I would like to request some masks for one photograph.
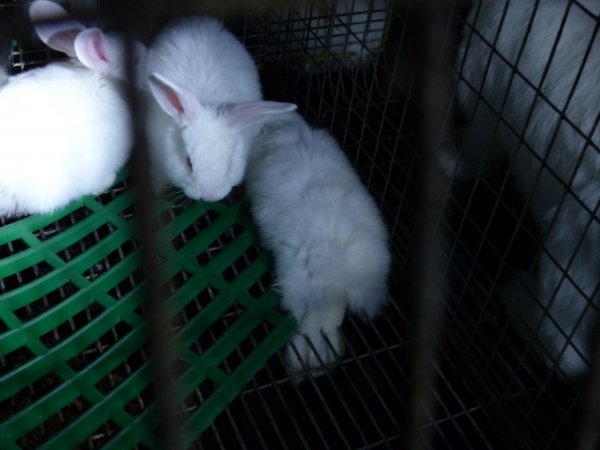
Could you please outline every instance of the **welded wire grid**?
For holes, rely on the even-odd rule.
[[[420,23],[428,17],[415,1],[397,2],[383,15],[364,10],[359,20],[372,21],[383,38],[366,46],[367,58],[356,65],[346,63],[352,55],[331,46],[349,43],[331,38],[342,31],[348,11],[334,19],[319,9],[273,7],[256,13],[246,11],[242,20],[225,21],[246,45],[259,64],[266,98],[296,102],[309,121],[332,131],[371,190],[389,226],[394,263],[390,285],[391,301],[384,314],[371,324],[349,316],[343,327],[346,351],[336,366],[319,377],[308,374],[299,385],[285,372],[282,355],[279,351],[193,442],[194,448],[401,448],[407,443],[413,355],[419,348],[414,321],[416,290],[413,280],[420,248],[416,248],[422,163],[420,156],[421,99],[423,95],[421,49],[423,28]],[[540,242],[521,199],[504,173],[490,179],[478,178],[474,184],[448,186],[439,225],[443,248],[449,257],[445,275],[448,303],[438,357],[432,362],[437,380],[419,380],[430,387],[436,406],[422,432],[432,437],[435,448],[573,448],[581,387],[560,380],[539,361],[513,331],[495,289],[508,272],[535,258]],[[223,362],[222,371],[229,373],[256,349],[272,328],[264,321]],[[61,410],[52,423],[41,424],[35,431],[42,440],[90,408],[86,402],[78,398]],[[194,342],[189,350],[200,355],[241,314],[235,307],[220,316],[202,340]],[[113,389],[148,358],[143,348],[123,360],[106,379],[107,389]],[[114,346],[130,331],[116,326],[79,356],[85,366],[96,359],[106,347]],[[119,426],[110,420],[79,446],[83,448],[98,448],[119,434]],[[24,391],[21,402],[34,402],[55,388],[59,380],[52,376],[37,381]],[[47,337],[58,344],[82,323],[92,320],[96,314],[92,306]],[[15,71],[46,61],[50,54],[46,50],[30,52],[16,49],[14,63]],[[451,1],[434,4],[450,12],[446,32],[452,34],[463,26],[463,4]],[[191,414],[214,392],[215,386],[205,383],[185,400],[182,415]],[[226,272],[233,280],[261,251],[255,244]],[[199,298],[180,314],[174,328],[188,324],[204,306]],[[129,410],[142,411],[153,398],[151,390],[136,396]],[[53,306],[49,299],[24,308],[23,314],[34,315]],[[273,279],[267,274],[251,290],[256,297],[265,294]],[[30,273],[14,278],[21,285],[39,276],[45,268],[35,266]],[[15,403],[2,402],[2,421],[10,416]],[[194,226],[181,235],[181,240],[194,239]],[[3,247],[9,254],[19,252],[18,243]],[[189,274],[184,271],[172,283],[184,284]],[[2,360],[3,372],[19,362]],[[43,232],[52,233],[63,226],[58,222]],[[19,443],[24,449],[37,446],[25,441]],[[216,246],[223,249],[228,243],[217,240]],[[218,292],[210,290],[206,294],[211,300]],[[310,29],[316,22],[322,33]],[[85,249],[85,240],[74,245]],[[210,257],[210,248],[199,260]],[[448,60],[448,72],[455,68]],[[75,215],[62,220],[76,221]],[[349,34],[357,31],[346,25]]]
[[[503,308],[497,289],[510,272],[530,266],[540,248],[540,238],[526,210],[526,199],[521,199],[508,175],[501,173],[490,179],[478,177],[475,183],[449,185],[443,204],[439,230],[448,260],[446,269],[448,306],[439,359],[434,362],[440,382],[430,386],[437,401],[436,410],[431,412],[430,431],[438,448],[571,448],[575,445],[582,386],[559,378],[535,357],[530,349],[514,332]],[[299,32],[297,24],[281,24],[275,30],[276,35],[283,36],[276,61],[285,60],[286,47],[296,64],[290,71],[276,64],[276,74],[267,82],[283,85],[272,94],[296,102],[311,120],[333,131],[376,197],[391,226],[393,251],[399,270],[393,273],[392,292],[399,317],[389,312],[403,345],[395,354],[394,363],[403,363],[413,346],[412,309],[399,295],[415,298],[410,276],[419,248],[415,248],[414,218],[418,215],[419,166],[417,133],[420,116],[418,109],[422,93],[416,89],[413,70],[406,63],[418,63],[412,50],[420,45],[418,8],[414,2],[402,2],[393,13],[383,54],[375,57],[374,67],[334,71],[311,50],[316,38],[306,39],[307,31]],[[453,8],[446,31],[450,39],[464,24],[464,3],[448,2],[436,6]],[[389,401],[405,431],[406,396],[393,399],[384,395],[384,404]],[[396,364],[394,376],[403,394],[412,368]],[[327,382],[317,379],[310,395],[319,397],[329,392]],[[347,446],[366,447],[374,443],[361,437]],[[308,46],[303,60],[298,60],[298,40]],[[381,412],[381,404],[365,400],[365,406]],[[385,444],[397,445],[405,439],[402,433]],[[456,73],[453,61],[447,61],[447,72]],[[333,438],[324,440],[332,445],[340,437],[335,432]],[[371,354],[357,355],[362,361],[369,361]],[[342,372],[334,372],[334,380],[343,379]],[[350,340],[354,330],[346,329],[346,337]],[[333,416],[344,417],[345,412],[334,411]],[[372,422],[364,421],[364,428],[370,429]],[[379,389],[371,383],[366,391]],[[333,409],[330,402],[324,401],[323,406]],[[352,394],[345,393],[344,399],[353,398]],[[374,326],[378,330],[382,325],[378,321]],[[304,16],[297,12],[294,20]]]
[[[481,398],[495,399],[487,408],[496,428],[505,434],[506,448],[575,448],[577,423],[581,415],[582,392],[586,383],[576,383],[562,378],[559,370],[549,371],[533,354],[533,350],[516,336],[504,313],[498,288],[518,270],[532,271],[542,250],[541,237],[527,210],[530,194],[517,192],[508,171],[513,163],[513,159],[508,161],[506,166],[491,177],[477,176],[474,182],[454,185],[454,194],[448,201],[448,216],[451,225],[449,239],[453,263],[449,286],[452,305],[458,313],[451,319],[449,330],[454,330],[459,322],[471,325],[458,336],[461,345],[452,350],[460,364],[461,370],[486,380],[472,385],[473,393]],[[549,104],[562,117],[564,107],[553,106],[540,90],[544,75],[536,86],[515,68],[510,83],[517,77],[534,89],[539,101]],[[564,1],[568,14],[585,7],[578,2]],[[518,152],[534,152],[526,143],[520,140]],[[463,23],[467,36],[478,33],[471,24]],[[496,123],[511,127],[502,117],[502,112],[493,108],[498,115]],[[458,60],[457,77],[468,83],[461,75],[465,62]],[[488,41],[491,56],[498,41]],[[484,97],[478,96],[478,102],[489,105]],[[529,38],[527,29],[522,46]],[[477,93],[479,86],[469,86]],[[524,129],[528,128],[526,123],[520,125]],[[527,27],[531,27],[532,16]],[[473,2],[476,9],[479,2]],[[532,173],[533,178],[540,174]]]

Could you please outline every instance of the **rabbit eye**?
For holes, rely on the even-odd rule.
[[[190,156],[186,157],[186,162],[188,167],[190,171],[193,170],[193,167],[190,157],[188,157]]]

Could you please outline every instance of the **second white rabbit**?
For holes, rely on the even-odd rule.
[[[288,348],[287,359],[290,370],[299,370],[303,365],[316,366],[333,362],[336,353],[341,356],[344,347],[340,331],[346,308],[364,318],[372,318],[379,312],[387,297],[387,279],[390,263],[387,231],[376,205],[333,137],[324,130],[311,128],[298,113],[293,112],[278,116],[267,123],[252,147],[246,182],[254,216],[259,228],[263,244],[274,253],[277,285],[282,297],[282,305],[299,321],[299,333],[292,339],[300,355],[299,359],[292,347]],[[317,352],[317,356],[306,341],[309,337]]]

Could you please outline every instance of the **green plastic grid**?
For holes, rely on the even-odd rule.
[[[33,216],[0,227],[0,395],[0,442],[3,449],[37,448],[62,449],[75,448],[99,435],[94,448],[120,449],[141,447],[156,448],[158,416],[149,388],[152,382],[151,359],[145,352],[144,295],[135,215],[132,211],[135,198],[133,189],[120,187],[112,198],[87,197],[51,215]],[[233,399],[273,353],[283,345],[295,330],[295,322],[277,311],[278,296],[271,289],[257,288],[270,269],[269,256],[256,250],[256,236],[242,199],[228,203],[196,203],[186,208],[171,209],[163,202],[160,212],[167,224],[161,229],[159,246],[162,259],[161,273],[171,293],[165,307],[173,324],[173,360],[182,370],[172,393],[182,410],[180,440],[187,447]],[[232,365],[226,362],[250,335],[259,343]]]

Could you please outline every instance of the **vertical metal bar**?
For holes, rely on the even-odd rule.
[[[133,82],[136,78],[133,55],[134,51],[132,39],[128,38],[126,42],[126,62],[128,83],[125,93],[131,116],[134,141],[130,163],[131,175],[138,194],[135,205],[138,219],[140,248],[146,282],[147,328],[149,343],[151,350],[156,398],[159,421],[158,427],[160,443],[159,448],[167,450],[178,450],[180,446],[177,433],[179,427],[175,412],[177,407],[173,402],[174,375],[170,369],[171,339],[168,333],[169,328],[168,315],[165,311],[163,300],[160,268],[157,257],[158,253],[156,243],[158,228],[154,215],[154,196],[149,177],[150,159],[147,149],[144,127],[144,115],[142,93],[137,90]],[[144,21],[144,13],[149,8],[135,8],[134,1],[118,9],[122,16],[127,19],[129,31],[128,37],[141,35]]]
[[[164,310],[162,291],[160,281],[160,269],[156,262],[157,255],[155,241],[158,230],[153,218],[153,195],[148,178],[149,168],[149,157],[146,151],[146,145],[140,118],[141,110],[137,101],[136,92],[128,93],[131,114],[134,119],[134,128],[135,142],[130,165],[132,178],[137,190],[138,196],[136,203],[137,216],[139,225],[139,237],[146,282],[147,325],[149,341],[152,350],[154,370],[154,376],[159,414],[161,421],[159,428],[161,432],[159,437],[163,441],[160,447],[166,450],[177,450],[179,446],[176,436],[175,407],[169,394],[173,386],[173,379],[169,369],[170,339],[167,332],[168,328],[167,314]]]
[[[444,140],[445,126],[451,102],[451,79],[441,71],[445,62],[451,59],[451,49],[456,48],[451,41],[442,42],[450,13],[439,0],[433,0],[423,4],[419,12],[424,20],[424,46],[422,54],[423,81],[422,90],[423,117],[421,133],[422,149],[420,211],[417,220],[419,234],[416,238],[417,260],[417,338],[413,370],[412,398],[410,403],[411,425],[408,448],[415,450],[430,448],[433,440],[432,433],[425,430],[436,407],[435,388],[438,381],[436,370],[443,324],[443,312],[445,305],[443,292],[444,278],[443,272],[445,255],[438,238],[441,215],[440,203],[444,193],[444,188],[436,160],[436,149]]]
[[[590,377],[583,398],[583,403],[581,408],[580,421],[577,439],[577,450],[594,450],[600,447],[600,334],[597,329],[594,341],[595,349],[592,358]]]

